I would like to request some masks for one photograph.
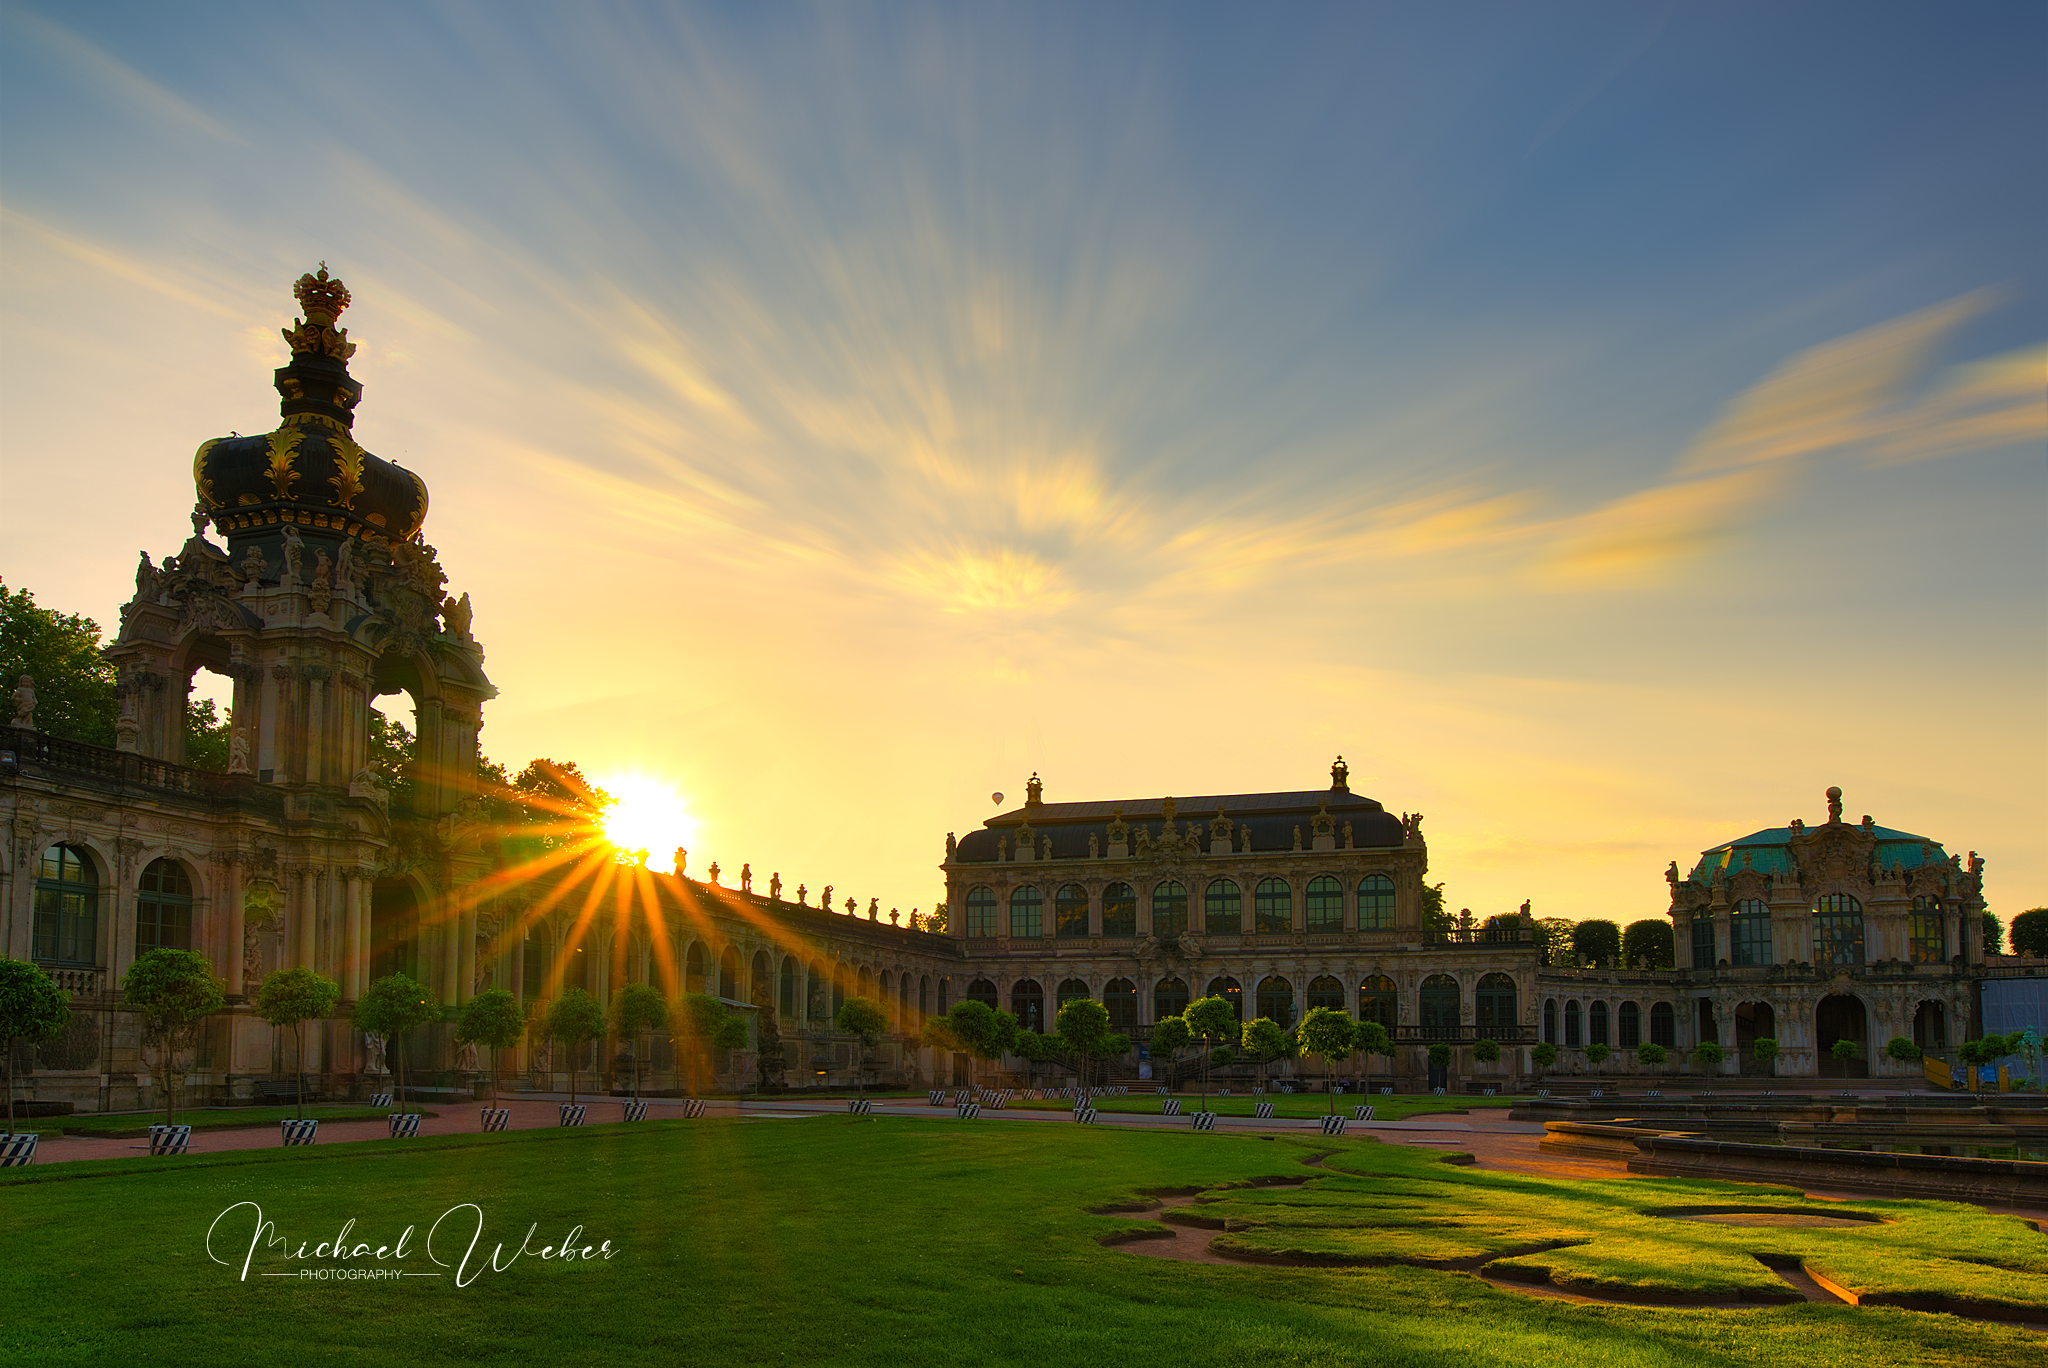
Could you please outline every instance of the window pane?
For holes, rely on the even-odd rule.
[[[1771,926],[1768,906],[1760,900],[1749,899],[1737,903],[1732,921],[1733,952],[1732,961],[1736,966],[1746,967],[1766,966],[1772,963]]]
[[[1055,900],[1056,932],[1059,937],[1087,937],[1089,933],[1089,917],[1088,898],[1084,889],[1077,885],[1067,885],[1059,890]]]
[[[1696,968],[1712,968],[1716,962],[1715,949],[1715,934],[1712,919],[1708,916],[1697,916],[1693,919],[1691,932],[1693,963]]]
[[[1310,881],[1305,893],[1307,930],[1328,932],[1341,930],[1343,892],[1341,884],[1334,878],[1323,876]]]
[[[1160,937],[1177,936],[1187,929],[1187,896],[1184,886],[1177,882],[1168,882],[1155,887],[1151,896],[1153,934]]]
[[[1266,879],[1258,885],[1255,896],[1256,930],[1261,934],[1284,933],[1293,929],[1291,888],[1283,879]]]
[[[1617,1044],[1620,1049],[1636,1049],[1640,1043],[1640,1010],[1638,1004],[1632,1001],[1626,1001],[1621,1004],[1618,1015],[1618,1035]]]
[[[966,901],[965,916],[965,934],[969,937],[993,937],[996,933],[996,917],[997,903],[994,891],[986,886],[977,886],[969,891]]]
[[[1366,877],[1359,885],[1359,929],[1364,930],[1379,930],[1392,929],[1395,924],[1395,897],[1393,881],[1387,876],[1377,874]]]
[[[1241,890],[1233,880],[1219,879],[1210,883],[1205,892],[1205,926],[1209,934],[1241,934],[1243,930],[1241,912]]]
[[[1010,901],[1010,935],[1014,938],[1040,938],[1043,934],[1043,901],[1041,891],[1034,887],[1026,887],[1013,891]]]
[[[1103,936],[1108,937],[1134,937],[1136,933],[1136,893],[1128,883],[1113,883],[1106,888],[1103,895]]]

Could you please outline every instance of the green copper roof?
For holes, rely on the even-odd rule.
[[[1717,868],[1733,873],[1743,868],[1746,855],[1749,868],[1772,876],[1794,872],[1789,845],[1793,834],[1789,826],[1762,830],[1704,852],[1689,877],[1698,882],[1709,882]],[[1876,857],[1881,869],[1911,869],[1930,862],[1945,862],[1947,857],[1938,843],[1917,835],[1873,824],[1868,830],[1878,841]]]

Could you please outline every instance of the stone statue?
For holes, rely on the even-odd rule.
[[[386,1042],[382,1036],[374,1032],[364,1032],[365,1061],[365,1074],[383,1074],[387,1072],[385,1061]]]
[[[832,906],[833,885],[825,885],[821,894],[820,908],[829,912]]]
[[[1099,838],[1097,834],[1091,832],[1088,838],[1088,854],[1090,859],[1096,859],[1100,858]]]
[[[782,881],[778,872],[772,872],[769,884],[769,894],[772,900],[781,901]]]
[[[469,596],[466,592],[458,599],[452,597],[444,598],[440,608],[447,633],[465,641],[472,640],[471,628],[473,612]]]
[[[892,908],[889,915],[892,926],[899,924],[899,913],[897,909]]]
[[[740,892],[751,893],[751,870],[750,863],[743,862],[743,866],[740,875]]]
[[[868,911],[868,919],[872,921],[878,920],[879,912],[879,898],[871,898],[870,905]]]
[[[955,856],[957,845],[954,833],[948,832],[946,840],[946,860],[951,861]]]
[[[260,586],[268,571],[267,559],[259,547],[251,544],[243,560],[242,567],[243,574],[248,586],[252,588]]]
[[[1293,850],[1300,852],[1303,848],[1302,828],[1298,824],[1293,827]]]
[[[800,882],[797,892],[797,898],[800,906],[808,906],[807,897],[807,886]]]
[[[1666,873],[1667,882],[1675,887],[1679,880],[1679,872],[1675,860],[1669,863]]]
[[[709,867],[708,873],[710,882],[715,886],[719,884],[720,876],[720,865],[714,860]]]
[[[457,1067],[461,1072],[478,1072],[479,1053],[475,1041],[463,1041],[459,1043],[457,1058]]]
[[[194,538],[203,537],[212,521],[211,514],[203,503],[196,503],[190,516]]]
[[[33,716],[36,700],[33,678],[24,672],[12,694],[14,710],[13,726],[32,730],[34,726]]]
[[[354,558],[354,538],[345,538],[338,549],[334,580],[337,591],[351,595],[358,587],[356,580],[359,570]]]
[[[149,555],[146,551],[141,552],[135,578],[135,601],[139,603],[154,601],[159,591],[160,573],[153,564]]]
[[[284,579],[296,588],[300,584],[303,568],[304,543],[295,526],[287,524],[283,530],[285,569]]]
[[[248,736],[245,731],[237,728],[231,732],[230,742],[231,752],[228,773],[245,774],[251,773]]]
[[[687,850],[679,845],[674,852],[674,874],[679,877],[685,874],[687,862]]]

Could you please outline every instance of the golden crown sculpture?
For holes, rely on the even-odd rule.
[[[346,331],[332,326],[351,301],[351,295],[341,279],[330,278],[323,260],[316,274],[308,273],[301,276],[292,288],[305,316],[294,328],[280,331],[294,353],[313,352],[333,356],[345,362],[355,352],[355,345],[347,340]]]

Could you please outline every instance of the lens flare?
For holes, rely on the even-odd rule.
[[[646,776],[630,775],[602,779],[599,783],[614,800],[602,819],[605,837],[625,855],[646,851],[648,869],[661,873],[674,873],[674,850],[690,846],[697,826],[680,795],[670,784]]]

